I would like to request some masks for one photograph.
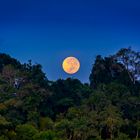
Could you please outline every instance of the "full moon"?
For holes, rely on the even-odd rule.
[[[64,71],[69,74],[75,74],[77,71],[78,73],[78,71],[80,68],[80,63],[78,59],[74,57],[67,57],[63,62],[62,66]]]

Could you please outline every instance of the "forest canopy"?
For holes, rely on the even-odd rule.
[[[122,48],[115,54],[103,58],[101,55],[97,55],[89,76],[90,83],[83,83],[77,79],[68,78],[67,80],[59,79],[56,81],[50,81],[42,70],[42,66],[39,64],[32,64],[30,59],[28,63],[22,64],[17,60],[6,54],[0,53],[0,140],[140,140],[140,52],[135,51],[130,48]]]

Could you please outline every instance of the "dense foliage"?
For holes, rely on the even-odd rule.
[[[0,140],[131,140],[129,139],[140,140],[140,63],[140,53],[134,51],[130,48],[121,49],[121,50],[114,55],[107,57],[97,56],[90,75],[90,84],[83,84],[78,80],[69,78],[65,80],[61,79],[54,82],[48,80],[44,72],[43,74],[41,65],[37,64],[33,65],[31,61],[26,64],[21,64],[20,62],[6,54],[0,54]]]

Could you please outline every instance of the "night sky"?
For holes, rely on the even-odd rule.
[[[45,71],[47,76],[49,80],[55,80],[59,78],[64,78],[70,77],[79,79],[83,82],[87,82],[93,63],[95,59],[96,55],[100,54],[104,56],[108,55],[113,54],[121,48],[130,46],[134,49],[139,51],[140,45],[140,0],[131,0],[0,0],[0,52],[7,53],[21,61],[22,63],[26,62],[30,59],[35,63],[39,63],[43,66],[43,70]],[[72,76],[65,73],[62,69],[61,64],[63,59],[68,56],[74,56],[78,58],[81,63],[81,67],[80,71],[76,74]]]

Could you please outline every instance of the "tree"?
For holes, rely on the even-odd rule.
[[[136,124],[137,131],[136,134],[136,140],[138,140],[139,136],[140,128],[140,121],[137,121]]]
[[[105,107],[109,105],[111,101],[109,100],[108,99],[108,98],[105,93],[106,92],[99,90],[94,91],[92,94],[91,94],[87,100],[85,100],[85,101],[87,105],[90,109],[90,110],[95,111],[102,111]]]
[[[56,133],[50,130],[48,131],[44,131],[37,134],[33,137],[33,140],[61,140],[57,137]]]
[[[13,130],[9,130],[6,135],[8,138],[8,140],[17,140],[17,135],[15,131]]]
[[[2,135],[1,137],[0,135],[0,140],[8,140],[8,138],[6,136]]]
[[[36,111],[29,111],[27,115],[27,119],[28,123],[29,123],[37,127],[38,127],[39,123],[39,118],[40,116],[38,112]]]
[[[106,83],[110,78],[108,76],[108,72],[105,66],[105,64],[104,59],[100,56],[102,55],[98,55],[96,58],[95,62],[93,66],[92,71],[90,75],[90,79],[89,77],[90,81],[90,86],[93,87],[97,87],[99,83],[104,83],[105,82]]]
[[[130,78],[130,79],[133,83],[134,84],[135,84],[137,79],[138,81],[140,77],[140,52],[133,51],[131,48],[131,47],[127,48],[124,48],[119,50],[115,56],[115,57],[119,63],[122,63],[125,67],[127,71]]]
[[[70,140],[73,138],[73,130],[71,121],[70,121],[67,119],[63,119],[61,120],[57,122],[56,121],[55,127],[57,131],[58,134]]]
[[[33,136],[39,132],[31,125],[25,124],[23,125],[19,125],[16,127],[17,139],[22,140],[33,140]]]
[[[114,106],[110,105],[111,106],[108,106],[105,110],[100,113],[101,117],[101,121],[102,119],[101,123],[105,125],[104,126],[108,129],[111,140],[115,139],[114,138],[114,136],[115,132],[119,132],[119,128],[120,128],[123,122],[121,116],[121,114],[118,109]]]
[[[20,69],[22,66],[19,61],[18,61],[7,54],[1,53],[0,54],[0,72],[2,72],[3,67],[5,67],[7,65],[11,65],[16,69]]]
[[[127,76],[127,74],[126,73],[123,65],[117,62],[114,58],[114,57],[111,56],[103,58],[102,56],[98,55],[96,58],[95,62],[92,69],[89,79],[90,79],[90,86],[93,88],[97,88],[99,85],[104,84],[108,84],[114,81],[118,81],[116,82],[120,83],[124,82],[122,80],[124,77],[125,76],[128,81]],[[122,74],[123,72],[123,76]]]
[[[65,80],[61,79],[54,81],[49,81],[49,85],[41,66],[37,64],[33,65],[30,60],[28,64],[19,65],[16,60],[12,59],[6,55],[0,55],[0,126],[0,140],[72,140],[99,140],[104,139],[121,140],[140,139],[140,85],[138,77],[133,83],[130,76],[133,76],[132,71],[126,67],[128,62],[129,57],[125,57],[125,63],[123,63],[119,60],[120,55],[116,56],[116,55],[105,57],[97,56],[90,77],[90,85],[81,83],[78,79],[69,78]],[[20,88],[15,88],[12,84],[16,76],[22,80]]]
[[[40,123],[39,124],[40,130],[45,131],[51,129],[53,129],[54,125],[54,124],[51,118],[45,117],[40,117]]]
[[[42,66],[40,64],[36,64],[32,65],[32,61],[30,59],[28,64],[24,64],[23,67],[23,71],[26,71],[26,73],[28,76],[28,80],[34,84],[37,84],[44,88],[47,87],[48,87],[48,80],[45,74],[42,70]]]
[[[85,92],[86,88],[85,89],[83,85],[79,80],[75,79],[67,78],[69,79],[63,80],[60,79],[58,80],[52,84],[51,88],[52,94],[53,92],[52,96],[50,96],[49,100],[52,106],[51,106],[53,110],[55,113],[55,115],[59,113],[59,112],[63,113],[67,112],[68,108],[73,107],[75,104],[76,106],[80,105],[80,102],[82,98],[82,94]]]
[[[107,84],[111,82],[115,81],[119,83],[123,84],[132,88],[134,88],[133,84],[134,86],[137,82],[138,87],[139,86],[137,81],[140,79],[140,52],[136,52],[132,50],[130,49],[132,48],[126,48],[119,50],[116,54],[108,57],[103,57],[99,55],[97,56],[95,62],[93,66],[92,71],[89,78],[91,87],[96,88],[101,84]]]
[[[7,65],[3,68],[2,72],[2,76],[8,83],[9,81],[10,86],[13,86],[14,82],[14,78],[16,77],[16,71],[12,65]]]
[[[5,134],[5,131],[9,128],[11,127],[11,122],[7,121],[6,118],[0,115],[0,128],[1,132],[0,130],[0,135]]]
[[[120,133],[118,137],[114,139],[117,140],[130,140],[129,136],[123,133]]]

